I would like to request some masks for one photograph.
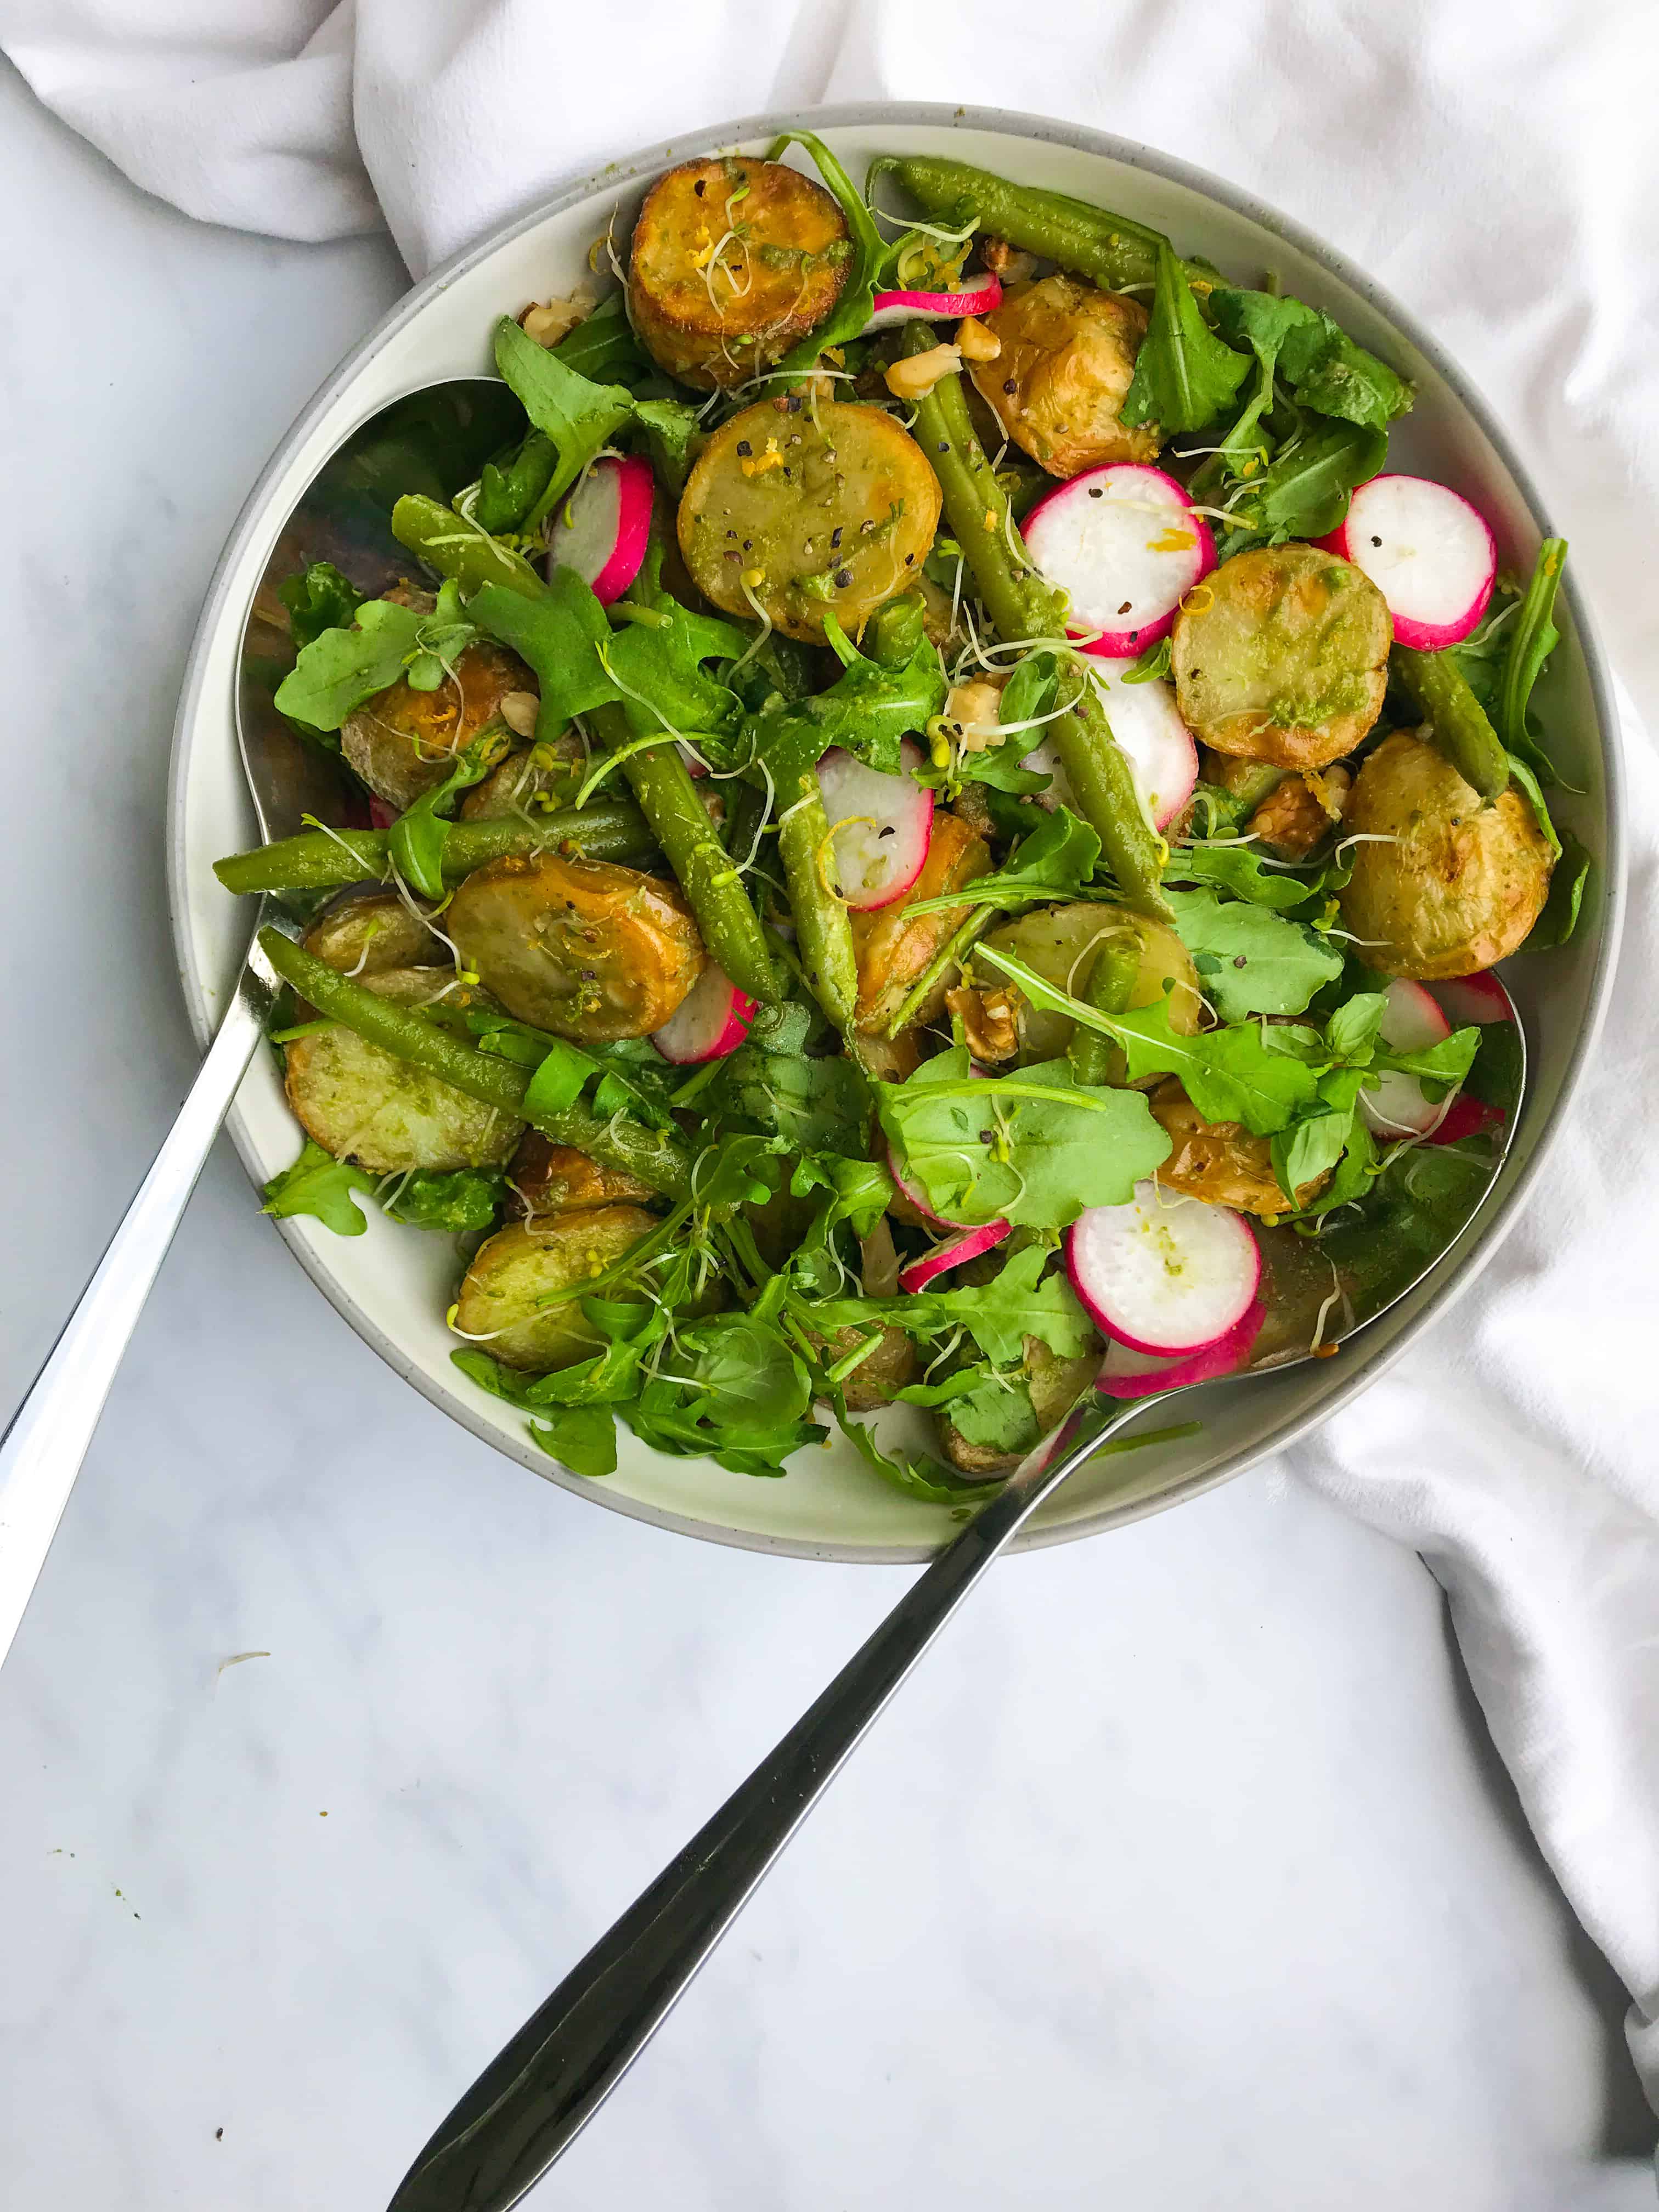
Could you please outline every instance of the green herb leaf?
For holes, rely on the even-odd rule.
[[[1380,359],[1357,345],[1331,318],[1301,301],[1256,291],[1218,288],[1209,297],[1216,330],[1232,344],[1249,343],[1269,377],[1276,372],[1298,404],[1325,415],[1379,429],[1413,404],[1411,387]]]
[[[1282,909],[1302,903],[1314,889],[1309,879],[1283,868],[1270,866],[1248,845],[1200,841],[1174,847],[1164,872],[1166,882],[1214,884],[1232,893],[1234,896],[1269,908]]]
[[[1042,817],[1038,826],[1024,837],[1004,868],[977,878],[960,890],[908,905],[907,915],[918,915],[934,910],[964,906],[1021,907],[1034,902],[1077,898],[1087,887],[1101,849],[1097,833],[1070,811],[1062,807]]]
[[[1194,958],[1203,988],[1224,1021],[1236,1021],[1253,1014],[1287,1015],[1302,1012],[1319,989],[1342,973],[1343,957],[1310,930],[1260,906],[1236,900],[1222,901],[1213,892],[1170,890],[1166,894],[1174,914],[1176,930]]]
[[[842,1433],[880,1479],[907,1494],[927,1503],[954,1507],[981,1506],[996,1495],[1002,1486],[1000,1480],[969,1480],[936,1459],[926,1455],[901,1458],[884,1452],[869,1426],[847,1417],[843,1405],[836,1405],[836,1415]]]
[[[276,587],[278,598],[289,614],[291,634],[296,651],[308,646],[329,629],[349,629],[365,598],[331,562],[313,561],[300,574],[284,579]]]
[[[1051,1255],[1044,1245],[1036,1243],[1013,1254],[989,1285],[923,1295],[945,1326],[962,1324],[994,1364],[1005,1367],[1023,1358],[1026,1336],[1036,1336],[1062,1358],[1077,1358],[1087,1348],[1094,1331],[1063,1273],[1044,1273]]]
[[[418,1170],[406,1176],[388,1196],[384,1209],[391,1218],[421,1229],[457,1234],[489,1230],[495,1223],[505,1194],[506,1176],[499,1170],[467,1168],[448,1171]]]
[[[526,336],[512,318],[503,315],[495,325],[494,351],[498,369],[523,405],[532,425],[552,441],[558,463],[522,526],[531,530],[572,485],[583,467],[633,415],[634,398],[625,386],[596,383]]]
[[[702,432],[698,410],[689,403],[666,398],[635,401],[635,419],[647,433],[652,459],[659,476],[677,496],[683,493],[691,464],[693,446]]]
[[[949,1417],[951,1425],[968,1443],[1001,1453],[1029,1451],[1039,1442],[1041,1433],[1026,1380],[1018,1373],[1003,1377],[988,1370],[981,1370],[976,1387],[951,1401]]]
[[[276,1218],[313,1215],[335,1233],[345,1236],[362,1235],[366,1226],[366,1216],[354,1200],[353,1192],[374,1193],[380,1178],[333,1158],[308,1137],[296,1162],[264,1185],[263,1212]]]
[[[1018,1225],[1051,1230],[1066,1226],[1089,1206],[1127,1202],[1134,1187],[1168,1156],[1170,1143],[1139,1091],[1077,1085],[1065,1060],[1044,1063],[1000,1079],[975,1079],[966,1049],[956,1048],[923,1064],[902,1085],[878,1085],[878,1111],[883,1127],[936,1212],[969,1224],[1005,1218]]]
[[[803,146],[812,157],[825,185],[842,210],[854,247],[852,265],[836,305],[822,325],[784,355],[773,374],[779,388],[813,368],[824,348],[856,338],[872,314],[875,283],[886,249],[868,207],[841,162],[817,133],[796,130],[781,135],[769,149],[768,160],[778,161],[791,143]]]
[[[446,890],[443,872],[444,854],[451,824],[446,817],[462,791],[477,783],[500,761],[509,743],[504,732],[495,732],[477,738],[459,755],[453,770],[441,784],[418,796],[398,817],[387,833],[387,854],[393,868],[417,894],[432,901],[442,900]]]
[[[1552,615],[1568,547],[1564,538],[1544,539],[1511,631],[1504,665],[1495,720],[1505,750],[1525,759],[1537,775],[1553,779],[1551,764],[1529,733],[1528,708],[1532,691],[1559,638]]]
[[[864,1079],[851,1061],[840,1056],[816,1059],[792,1056],[746,1042],[724,1060],[720,1075],[704,1095],[711,1114],[726,1124],[736,1123],[782,1139],[796,1153],[830,1153],[861,1159],[867,1151],[870,1102]]]
[[[1320,538],[1335,529],[1346,514],[1352,489],[1380,471],[1386,456],[1388,435],[1382,430],[1341,422],[1324,422],[1287,443],[1232,508],[1237,525],[1221,549],[1224,558],[1255,542]]]
[[[1247,374],[1250,364],[1206,327],[1187,276],[1167,240],[1160,239],[1157,249],[1155,294],[1148,329],[1140,346],[1131,385],[1119,411],[1126,426],[1155,422],[1165,436],[1202,429],[1222,411]]]
[[[1592,864],[1591,855],[1571,831],[1558,832],[1563,848],[1553,873],[1546,904],[1526,941],[1526,949],[1538,950],[1565,945],[1575,933]]]
[[[568,568],[556,567],[544,594],[532,599],[504,585],[486,585],[474,594],[467,611],[486,634],[516,650],[538,674],[541,699],[537,729],[538,740],[550,742],[558,737],[572,717],[622,696],[601,656],[611,645],[611,630],[604,610],[587,585]]]
[[[1294,1205],[1297,1193],[1334,1167],[1350,1141],[1355,1123],[1352,1107],[1346,1109],[1323,1113],[1298,1121],[1290,1129],[1275,1133],[1271,1139],[1272,1161],[1276,1176],[1291,1205]]]
[[[535,1121],[544,1115],[560,1114],[574,1103],[589,1078],[598,1071],[599,1062],[568,1042],[556,1038],[537,1066],[526,1090],[523,1109],[526,1118]]]
[[[904,737],[924,731],[929,719],[942,710],[948,688],[938,650],[919,633],[904,662],[895,667],[848,648],[852,655],[835,684],[824,691],[773,707],[745,720],[739,745],[740,757],[765,760],[780,787],[833,746],[842,745],[881,773],[897,773],[901,766],[900,743]]]
[[[356,627],[325,629],[303,648],[274,696],[279,711],[318,730],[336,731],[356,708],[406,676],[414,688],[432,690],[443,679],[445,662],[452,664],[477,632],[471,622],[460,613],[458,592],[447,585],[434,614],[427,616],[386,599],[363,600],[357,608]]]
[[[1380,993],[1358,993],[1334,1011],[1326,1026],[1326,1037],[1333,1058],[1341,1061],[1350,1061],[1364,1053],[1368,1059],[1387,1006],[1386,996]]]
[[[547,1421],[532,1421],[530,1432],[540,1449],[570,1471],[591,1479],[601,1479],[614,1473],[617,1465],[615,1416],[607,1404],[578,1405],[554,1412]]]
[[[1449,1085],[1460,1082],[1468,1072],[1482,1040],[1479,1026],[1462,1029],[1422,1050],[1398,1052],[1380,1045],[1374,1053],[1374,1065],[1380,1069],[1396,1070],[1424,1080]]]

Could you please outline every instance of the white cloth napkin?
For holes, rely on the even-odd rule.
[[[527,0],[1,0],[0,43],[46,103],[143,186],[202,219],[314,240],[387,223],[417,276],[555,179],[690,126],[774,106],[873,96],[954,100],[1059,114],[1147,140],[1228,176],[1320,230],[1411,304],[1490,392],[1536,470],[1626,684],[1644,701],[1659,673],[1659,611],[1644,548],[1659,507],[1659,266],[1653,210],[1659,206],[1659,19],[1644,0],[1566,9],[1557,0],[1401,0],[1386,10],[1338,0],[1244,0],[1243,4],[886,0],[615,0],[588,11]],[[1581,1918],[1631,1990],[1630,2041],[1653,2101],[1659,2103],[1659,1484],[1655,1462],[1659,1283],[1645,1237],[1659,1229],[1659,1162],[1650,1103],[1659,1092],[1659,767],[1626,702],[1636,860],[1619,991],[1597,1064],[1540,1188],[1495,1263],[1425,1345],[1288,1462],[1300,1478],[1423,1553],[1445,1587],[1469,1674],[1544,1850]]]

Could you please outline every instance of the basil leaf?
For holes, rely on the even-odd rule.
[[[1326,1026],[1326,1038],[1333,1058],[1346,1061],[1369,1051],[1377,1035],[1387,1005],[1386,996],[1380,993],[1359,993],[1348,1000],[1334,1011]]]
[[[1273,1170],[1290,1206],[1296,1205],[1296,1194],[1334,1169],[1349,1143],[1354,1123],[1354,1109],[1350,1106],[1346,1110],[1328,1112],[1304,1119],[1273,1136],[1271,1145]]]

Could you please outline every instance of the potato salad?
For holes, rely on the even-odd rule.
[[[227,890],[280,899],[306,927],[261,939],[285,987],[271,1029],[301,1148],[266,1189],[266,1211],[361,1235],[367,1206],[453,1247],[453,1358],[471,1385],[520,1407],[545,1451],[586,1477],[616,1469],[618,1421],[653,1449],[769,1479],[840,1430],[879,1481],[957,1510],[981,1499],[1092,1390],[1127,1396],[1328,1349],[1449,1243],[1485,1191],[1518,1097],[1519,1033],[1498,965],[1572,933],[1589,860],[1551,821],[1551,746],[1530,701],[1553,646],[1561,540],[1516,567],[1463,488],[1390,468],[1390,432],[1413,402],[1399,369],[1262,270],[1222,272],[1124,216],[931,155],[885,155],[859,188],[827,144],[803,131],[758,153],[690,160],[652,183],[605,292],[501,301],[493,357],[520,427],[453,499],[413,469],[389,514],[396,576],[303,558],[278,590],[288,634],[273,707],[343,777],[343,817],[218,864]]]

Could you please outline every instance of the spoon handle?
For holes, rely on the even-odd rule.
[[[238,991],[169,1133],[41,1370],[0,1440],[0,1662],[3,1662],[35,1585],[118,1366],[217,1133],[254,1051],[271,994],[259,972],[261,957],[243,971]]]
[[[486,2069],[431,2138],[398,2188],[388,2212],[506,2212],[562,2154],[649,2039],[840,1766],[963,1599],[1044,1497],[1120,1429],[1160,1399],[1086,1411],[1062,1455],[1041,1448],[945,1549],[793,1728],[572,1972]]]

